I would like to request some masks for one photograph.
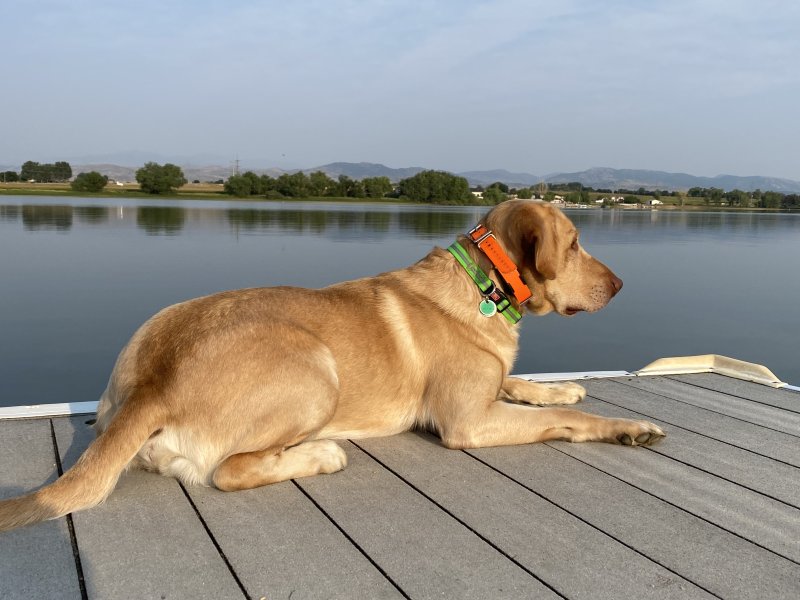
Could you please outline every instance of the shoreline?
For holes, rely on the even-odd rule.
[[[395,198],[311,197],[297,198],[293,197],[269,198],[262,196],[239,197],[226,194],[218,184],[188,184],[173,194],[153,194],[141,192],[136,184],[116,189],[110,186],[100,192],[92,193],[73,191],[68,184],[48,183],[16,183],[0,183],[0,199],[4,196],[67,198],[78,198],[104,200],[128,199],[137,200],[147,199],[155,201],[164,200],[192,200],[268,202],[328,202],[362,204],[414,204],[431,206],[454,207],[458,206],[491,208],[483,204],[450,204],[417,202]],[[635,207],[584,205],[559,206],[563,208],[579,210],[669,211],[684,211],[782,213],[792,214],[800,212],[800,209],[744,207],[738,207],[698,204],[685,204],[681,206],[666,203],[656,206],[645,206]],[[212,186],[220,189],[208,189]]]

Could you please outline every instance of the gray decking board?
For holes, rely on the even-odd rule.
[[[776,431],[732,417],[672,399],[663,395],[647,391],[628,384],[627,377],[623,382],[611,379],[603,380],[581,381],[590,394],[605,401],[636,411],[649,418],[657,419],[741,448],[752,451],[767,457],[785,462],[796,467],[800,467],[800,441],[796,436]]]
[[[706,374],[669,377],[582,381],[591,395],[579,408],[602,415],[652,419],[668,431],[667,439],[650,449],[562,442],[459,452],[445,449],[428,434],[411,433],[389,438],[341,442],[351,462],[344,472],[228,494],[202,487],[182,489],[174,480],[146,473],[128,472],[105,504],[73,516],[88,598],[322,598],[464,598],[468,597],[595,598],[699,598],[714,594],[723,598],[795,598],[800,587],[800,479],[798,437],[763,425],[786,413],[782,428],[792,426],[800,394]],[[67,521],[60,519],[0,535],[0,598],[81,598]],[[56,465],[49,418],[0,422],[0,496],[12,496],[55,478]],[[72,463],[94,436],[82,417],[52,419],[64,467]]]
[[[796,562],[800,561],[800,515],[797,509],[727,481],[692,468],[646,449],[617,446],[602,448],[597,444],[574,444],[557,442],[550,444],[556,449],[688,512]],[[676,432],[672,437],[672,444],[681,444],[680,433]]]
[[[800,436],[800,413],[798,413],[732,396],[716,391],[661,377],[639,377],[619,380],[623,384],[667,396],[675,400],[768,428],[795,436]],[[800,444],[800,437],[796,443]]]
[[[244,595],[209,538],[176,480],[140,471],[132,471],[123,475],[109,499],[99,506],[72,515],[89,598],[177,598],[190,596],[226,599],[242,599]],[[70,467],[94,438],[94,431],[85,424],[87,416],[54,419],[55,433],[65,470]]]
[[[16,530],[0,534],[0,598],[7,599],[52,598],[80,598],[80,588],[66,518],[45,522],[37,527]],[[54,480],[58,476],[49,419],[21,421],[0,421],[0,498],[12,497],[30,491]]]
[[[468,451],[520,483],[648,557],[699,586],[724,598],[758,599],[794,597],[800,578],[800,566],[769,551],[747,541],[577,460],[546,444],[526,446],[480,449]],[[630,452],[647,452],[643,449],[624,448]],[[664,585],[673,585],[675,581],[666,580]]]
[[[800,508],[800,476],[798,468],[704,436],[645,416],[640,413],[589,396],[580,406],[581,410],[603,416],[641,420],[647,418],[667,431],[667,443],[660,443],[650,448],[651,451],[689,465],[697,469],[738,484],[743,487],[776,499],[795,508]],[[681,437],[679,443],[672,443],[677,434]],[[591,381],[587,387],[591,390]]]
[[[210,530],[235,570],[251,598],[359,598],[403,598],[401,594],[316,507],[292,482],[284,482],[257,489],[228,493],[209,488],[193,487],[187,489]]]
[[[711,596],[685,580],[486,466],[466,453],[445,449],[433,435],[411,433],[391,438],[360,440],[356,443],[389,468],[483,537],[494,544],[568,598],[616,599],[625,597],[702,598]],[[598,588],[597,581],[602,580],[605,584]]]
[[[702,388],[718,391],[734,397],[742,398],[800,413],[800,392],[783,388],[774,388],[752,382],[733,378],[714,373],[705,374],[673,375],[668,378]],[[800,382],[788,382],[799,385]]]
[[[389,472],[351,443],[344,443],[349,461],[347,469],[333,476],[299,479],[298,483],[383,570],[405,593],[414,598],[559,598],[556,594],[434,504]]]

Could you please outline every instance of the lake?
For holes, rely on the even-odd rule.
[[[102,392],[119,351],[140,324],[165,305],[226,289],[279,285],[316,287],[407,266],[425,255],[435,245],[447,247],[456,235],[474,225],[486,209],[475,207],[438,207],[400,204],[357,204],[282,202],[131,200],[0,196],[0,406],[97,400]],[[583,247],[612,268],[626,282],[623,290],[604,311],[567,318],[553,315],[523,318],[516,373],[638,369],[659,357],[714,353],[767,365],[784,381],[800,385],[800,310],[800,214],[592,210],[566,211],[580,228]]]

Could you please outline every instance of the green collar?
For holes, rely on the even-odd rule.
[[[479,306],[480,312],[485,316],[490,317],[499,311],[512,325],[517,323],[522,319],[521,315],[513,306],[504,292],[498,288],[486,274],[471,258],[466,251],[457,241],[447,248],[476,284],[484,297]]]

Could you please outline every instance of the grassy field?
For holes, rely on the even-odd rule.
[[[71,189],[69,183],[36,183],[22,182],[6,183],[0,182],[0,196],[5,195],[94,198],[147,198],[155,200],[162,199],[233,200],[266,201],[264,196],[252,196],[245,198],[239,198],[231,196],[225,193],[223,184],[203,183],[189,183],[181,187],[175,194],[169,195],[150,194],[141,191],[139,185],[135,183],[128,183],[121,186],[114,184],[107,185],[103,191],[95,193],[76,192]],[[366,203],[408,203],[407,201],[391,198],[380,200],[370,198],[328,197],[287,198],[279,199],[283,201],[304,201]]]
[[[103,191],[92,194],[84,192],[74,192],[70,187],[69,183],[41,183],[16,182],[12,183],[0,183],[0,194],[9,195],[22,195],[100,197],[154,197],[154,195],[141,192],[138,183],[129,183],[122,185],[111,184],[106,186]],[[189,183],[180,188],[175,196],[164,196],[168,197],[201,198],[230,198],[224,193],[222,184],[203,183],[199,184]]]

